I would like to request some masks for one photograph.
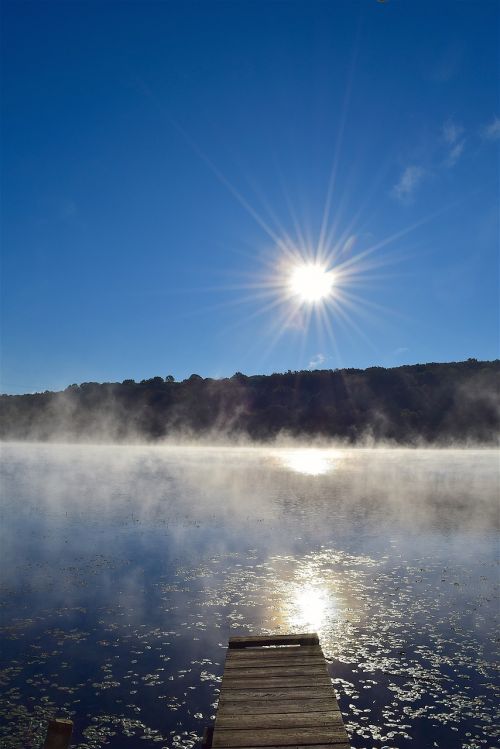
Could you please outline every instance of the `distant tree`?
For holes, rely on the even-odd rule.
[[[126,379],[122,381],[122,385],[134,385],[136,384],[134,379]]]
[[[171,383],[175,382],[175,377],[172,375],[167,375],[165,378],[165,382],[167,383]]]

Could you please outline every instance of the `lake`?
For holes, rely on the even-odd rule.
[[[131,747],[187,748],[198,745],[204,726],[213,721],[228,637],[239,634],[318,631],[353,747],[370,749],[416,747],[478,748],[499,746],[495,662],[498,658],[498,524],[499,464],[497,451],[482,450],[154,447],[3,444],[1,461],[2,689],[0,737],[4,749],[40,747],[49,715],[70,716],[75,722],[74,745],[80,749]]]

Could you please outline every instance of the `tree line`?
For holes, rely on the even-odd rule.
[[[19,440],[97,440],[115,441],[140,440],[153,441],[179,437],[247,437],[253,440],[268,441],[285,434],[292,437],[341,439],[352,444],[367,439],[392,441],[403,444],[430,443],[497,443],[500,423],[500,360],[484,361],[470,359],[463,362],[418,364],[391,368],[346,369],[303,371],[247,376],[239,372],[226,379],[204,378],[196,374],[178,383],[173,376],[155,377],[138,382],[128,379],[120,383],[85,382],[71,385],[64,391],[0,396],[0,438]]]

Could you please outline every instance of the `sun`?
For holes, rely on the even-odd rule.
[[[327,298],[331,295],[334,282],[334,276],[331,271],[327,271],[326,267],[317,263],[303,263],[292,268],[289,281],[290,289],[291,293],[304,303],[317,303]]]

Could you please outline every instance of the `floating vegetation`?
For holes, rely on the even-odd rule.
[[[483,507],[496,503],[494,456],[431,452],[427,460],[416,450],[413,481],[421,483],[421,504],[430,510],[425,523],[419,506],[415,514],[395,501],[395,479],[410,474],[411,454],[380,453],[375,471],[379,478],[385,462],[389,478],[385,503],[367,478],[364,451],[346,451],[335,472],[292,479],[285,465],[239,450],[235,460],[227,450],[224,461],[209,474],[202,450],[183,461],[183,451],[163,453],[158,449],[131,451],[131,467],[101,470],[100,457],[86,458],[85,447],[70,452],[78,461],[78,484],[63,472],[66,483],[52,496],[60,462],[46,447],[38,462],[31,453],[27,472],[22,470],[25,447],[11,447],[19,470],[9,469],[4,514],[7,538],[2,629],[0,743],[6,749],[40,747],[48,719],[56,714],[75,720],[74,749],[156,746],[165,749],[195,747],[215,714],[227,640],[233,634],[318,630],[352,743],[358,749],[401,749],[405,746],[475,749],[496,747],[499,718],[497,684],[498,566],[489,510],[483,528],[476,517],[472,526],[464,491],[472,503],[479,488]],[[432,490],[451,512],[454,493],[461,497],[453,519],[443,519],[441,506],[433,510]],[[261,495],[252,516],[252,481],[258,466]],[[26,503],[19,514],[20,496]]]

